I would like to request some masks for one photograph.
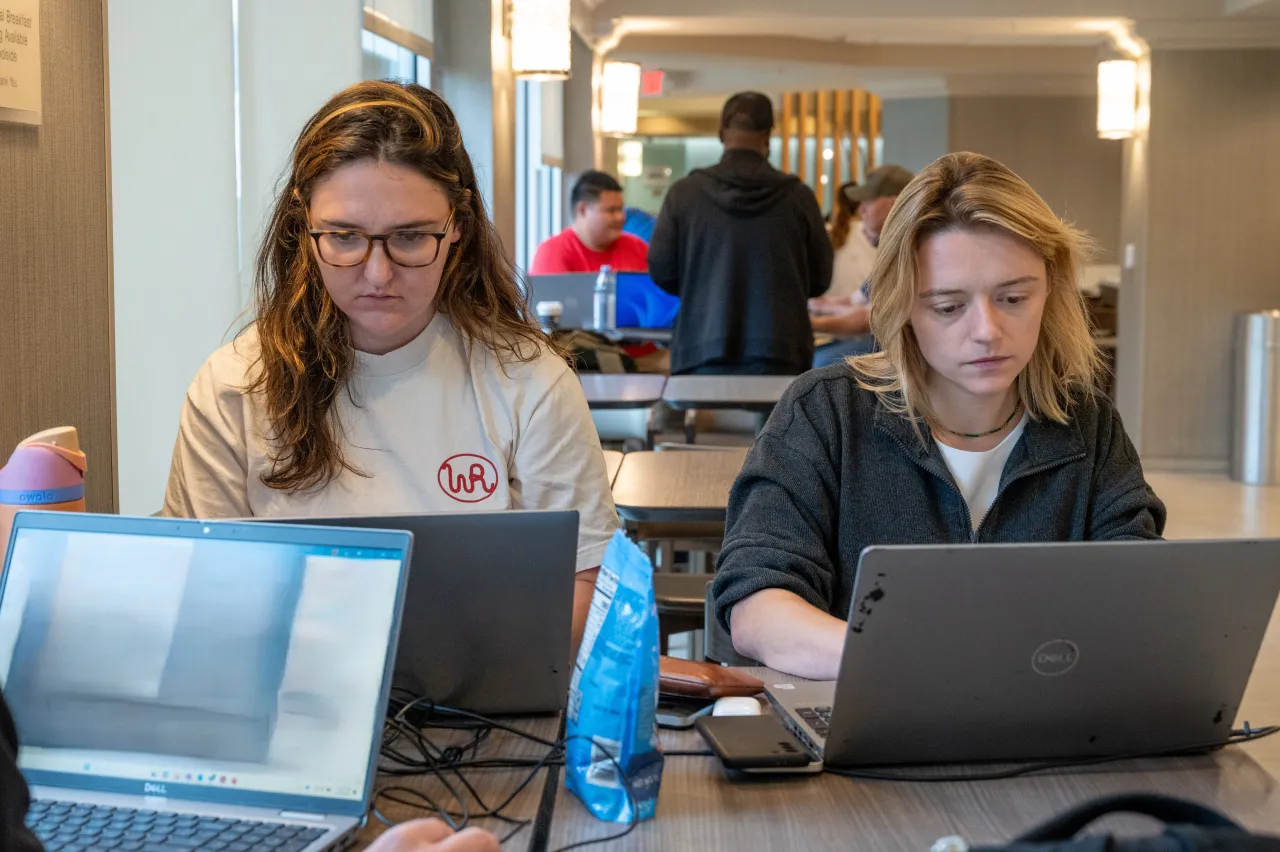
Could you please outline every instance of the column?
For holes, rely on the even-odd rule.
[[[462,130],[464,142],[475,166],[480,190],[509,256],[514,252],[516,209],[515,186],[515,79],[511,71],[510,44],[503,27],[503,0],[435,0],[435,40],[436,58],[433,68],[433,84],[454,110]]]

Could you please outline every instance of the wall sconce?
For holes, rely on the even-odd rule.
[[[627,62],[609,61],[604,63],[601,80],[601,97],[600,132],[605,135],[620,136],[634,135],[637,129],[641,68],[639,64]]]
[[[1137,127],[1137,85],[1138,69],[1137,62],[1132,59],[1112,59],[1099,62],[1097,81],[1097,136],[1104,139],[1122,139],[1134,137]]]
[[[508,18],[511,49],[512,70],[517,78],[532,81],[566,80],[570,75],[571,61],[571,0],[508,0]]]

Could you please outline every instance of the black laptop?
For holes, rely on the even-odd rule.
[[[259,521],[411,531],[415,539],[393,679],[399,698],[411,695],[440,705],[488,715],[553,713],[565,709],[571,667],[571,628],[579,518],[577,511],[505,511],[497,512],[353,517],[255,518]]]

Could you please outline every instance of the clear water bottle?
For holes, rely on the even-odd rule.
[[[614,331],[616,327],[616,275],[611,266],[605,265],[600,269],[593,292],[593,326],[595,331],[604,334]]]

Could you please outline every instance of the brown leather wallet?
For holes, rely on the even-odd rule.
[[[763,682],[739,669],[703,662],[698,662],[662,656],[660,660],[659,690],[660,694],[709,699],[715,699],[728,696],[753,696],[765,690]]]

